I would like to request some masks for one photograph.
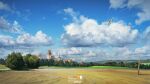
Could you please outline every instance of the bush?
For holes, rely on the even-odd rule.
[[[54,64],[55,60],[53,59],[49,59],[48,62],[48,66],[54,66]]]
[[[32,68],[38,68],[40,66],[39,63],[40,59],[36,56],[30,54],[26,54],[28,55],[24,56],[24,61],[26,65],[26,67],[34,69]]]
[[[23,58],[21,54],[22,53],[18,53],[12,52],[13,53],[9,54],[6,60],[6,66],[11,69],[14,70],[19,70],[23,69],[25,65],[24,62]]]
[[[48,59],[40,59],[40,63],[39,61],[40,66],[47,66],[49,62]]]

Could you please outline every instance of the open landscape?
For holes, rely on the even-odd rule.
[[[120,84],[118,83],[125,84],[150,84],[150,70],[142,70],[140,71],[140,75],[137,75],[137,71],[136,69],[132,69],[122,68],[122,69],[115,67],[96,66],[97,68],[88,67],[78,68],[74,68],[56,67],[50,67],[44,66],[46,67],[40,67],[39,69],[35,69],[27,71],[12,71],[14,70],[2,71],[0,73],[0,80],[1,84]],[[7,69],[6,66],[5,69]],[[3,68],[4,70],[4,67]]]
[[[150,0],[0,0],[0,84],[150,84]]]

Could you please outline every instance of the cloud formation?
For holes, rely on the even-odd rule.
[[[17,44],[25,45],[29,45],[33,46],[36,45],[34,46],[43,45],[50,45],[54,42],[52,42],[52,38],[48,36],[44,33],[42,31],[38,31],[35,35],[35,36],[28,34],[30,33],[25,33],[21,35],[18,36],[16,40]]]
[[[20,24],[16,21],[15,21],[12,23],[8,22],[5,18],[1,16],[0,19],[0,32],[1,30],[4,31],[14,33],[18,33],[19,34],[24,33],[22,28]]]
[[[130,9],[131,8],[135,8],[140,10],[141,11],[137,13],[138,20],[137,18],[135,21],[136,24],[140,24],[146,21],[150,21],[150,7],[149,3],[150,5],[150,0],[111,0],[109,1],[110,3],[110,7],[113,8],[117,9],[118,8],[124,8],[125,7]]]
[[[0,35],[0,40],[1,38],[0,43],[0,48],[3,47],[7,47],[5,46],[10,47],[12,46],[17,47],[22,46],[27,47],[42,46],[52,45],[53,44],[52,39],[52,38],[48,36],[44,33],[42,31],[38,31],[35,35],[35,36],[28,34],[30,33],[25,33],[18,36],[16,39],[10,36],[4,35]]]
[[[36,31],[38,32],[34,35],[29,34],[29,33],[24,31],[20,24],[16,21],[15,21],[12,23],[8,22],[8,20],[7,20],[2,17],[0,17],[0,31],[8,32],[7,33],[7,35],[3,34],[0,34],[0,49],[4,50],[5,52],[6,53],[2,53],[3,51],[0,52],[0,53],[2,56],[6,55],[11,52],[14,51],[23,52],[27,51],[25,52],[31,52],[36,46],[36,48],[39,47],[51,46],[53,44],[52,39],[51,37],[41,31],[42,30]],[[15,34],[15,37],[9,35],[14,34]]]
[[[14,42],[13,37],[5,35],[0,35],[0,48],[3,47],[11,46],[15,44],[15,40]]]
[[[112,22],[111,20],[100,23],[99,23],[94,19],[88,18],[82,15],[77,14],[72,8],[68,8],[63,10],[65,11],[64,12],[72,17],[72,22],[64,26],[65,32],[62,34],[61,39],[64,44],[65,45],[71,47],[67,49],[66,49],[64,53],[69,58],[76,60],[85,61],[91,61],[110,60],[136,60],[140,58],[138,57],[140,54],[141,59],[148,59],[150,54],[150,49],[148,45],[150,44],[146,43],[145,45],[145,42],[149,42],[150,38],[149,39],[150,33],[150,29],[148,26],[143,32],[139,32],[138,29],[134,28],[133,29],[131,25],[129,25],[122,21],[121,20],[119,21]],[[100,46],[106,46],[110,48],[108,48],[102,47]],[[132,44],[135,44],[135,46],[133,45]],[[136,46],[139,45],[140,43],[140,46]],[[131,44],[131,46],[127,46],[130,45]],[[142,54],[139,53],[142,52]],[[98,50],[97,48],[98,45]],[[85,49],[88,48],[90,49]],[[73,46],[73,50],[72,48]]]
[[[108,24],[107,20],[106,22],[98,23],[96,20],[85,17],[82,15],[80,15],[78,19],[78,17],[76,17],[78,22],[74,21],[64,26],[65,30],[65,32],[61,37],[63,43],[67,46],[79,47],[88,46],[97,46],[101,45],[110,46],[125,46],[129,44],[133,44],[135,41],[138,35],[138,30],[136,29],[130,28],[132,27],[128,25],[123,22],[124,21],[113,22],[110,24]],[[70,7],[69,9],[71,10]],[[73,8],[72,11],[73,13]],[[72,13],[71,14],[72,16]],[[74,20],[74,17],[73,18]]]

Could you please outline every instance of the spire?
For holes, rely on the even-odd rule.
[[[51,50],[48,50],[48,59],[51,59],[52,57],[52,55]]]

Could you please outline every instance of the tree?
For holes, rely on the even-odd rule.
[[[48,66],[53,66],[55,61],[52,57],[51,59],[48,60]]]
[[[6,62],[6,66],[11,69],[14,70],[19,70],[23,69],[25,65],[24,62],[23,58],[21,54],[21,53],[12,52],[12,53],[7,56]]]
[[[40,59],[36,56],[35,55],[27,54],[28,55],[24,56],[24,60],[26,65],[26,67],[31,68],[38,68],[40,66],[39,63]]]
[[[0,64],[5,64],[5,60],[2,58],[0,58]]]
[[[29,58],[33,55],[29,54],[25,54],[27,55],[23,57],[24,59],[24,61],[27,68],[29,65]]]
[[[40,62],[40,66],[47,66],[48,64],[48,59],[40,59],[40,60],[39,64]]]

